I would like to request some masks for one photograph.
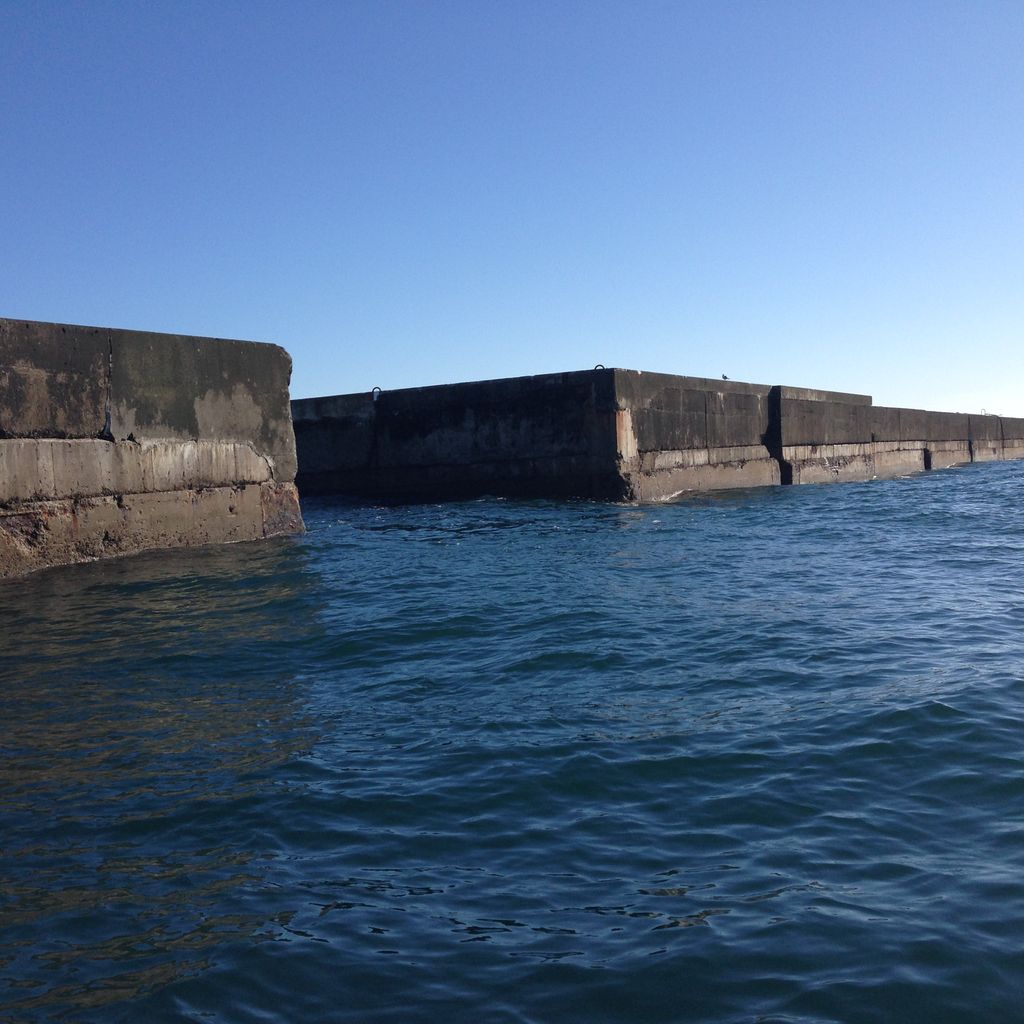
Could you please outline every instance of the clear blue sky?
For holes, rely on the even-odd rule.
[[[295,397],[608,365],[871,393],[877,403],[1024,414],[1024,4],[1018,2],[558,2],[291,2],[59,3],[0,0],[0,315],[275,341],[293,353]]]

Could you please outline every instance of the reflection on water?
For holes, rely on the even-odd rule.
[[[0,816],[4,838],[0,875],[4,904],[0,954],[16,1012],[48,1014],[118,1003],[210,967],[210,952],[236,941],[256,941],[286,915],[267,916],[244,909],[238,895],[261,881],[261,862],[275,854],[275,845],[260,834],[261,808],[288,795],[275,773],[309,749],[314,737],[302,706],[302,645],[316,627],[310,575],[291,543],[150,555],[50,572],[3,585],[0,595],[8,630],[4,645],[5,720],[0,768]]]

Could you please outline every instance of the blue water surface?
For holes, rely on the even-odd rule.
[[[307,500],[305,538],[158,554],[54,570],[0,584],[2,719],[0,759],[0,1020],[16,1022],[663,1022],[1010,1022],[1024,1017],[1024,464],[1005,463],[864,484],[719,492],[654,506],[499,501],[386,508]]]

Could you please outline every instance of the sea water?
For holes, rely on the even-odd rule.
[[[0,1020],[23,1022],[705,1022],[1018,1021],[1024,1014],[1024,463],[975,466],[896,481],[722,492],[651,506],[487,500],[394,508],[307,500],[302,538],[144,556],[53,570],[0,584],[2,712],[0,771]]]

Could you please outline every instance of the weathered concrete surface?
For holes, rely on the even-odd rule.
[[[615,458],[614,371],[598,370],[293,401],[294,431],[302,459],[297,483],[304,494],[341,493],[387,500],[439,500],[492,494],[513,496],[592,497],[619,501],[626,496]]]
[[[779,456],[783,482],[795,484],[861,480],[924,468],[920,452],[904,456],[896,446],[877,450],[872,441],[872,415],[871,400],[869,396],[779,386],[773,395],[778,404]]]
[[[1003,459],[1019,459],[1024,458],[1024,419],[1005,417],[1000,417],[1000,422],[1002,434]]]
[[[1003,440],[1002,427],[999,417],[982,415],[970,415],[968,419],[969,429],[969,437],[973,461],[994,461],[1003,458]]]
[[[759,385],[615,369],[617,469],[624,482],[623,497],[628,500],[661,500],[689,490],[705,490],[776,484],[780,482],[780,466],[765,443],[771,423],[770,387]]]
[[[235,542],[290,534],[302,530],[294,485],[269,482],[263,484],[35,501],[0,508],[0,576],[19,574],[41,568],[159,548]]]
[[[782,398],[780,412],[783,429],[782,459],[785,482],[800,483],[831,482],[891,477],[972,462],[968,415],[962,414],[870,406],[870,397],[820,393],[819,401],[794,404],[786,400],[789,388],[780,388]]]
[[[107,331],[93,328],[0,319],[0,437],[98,437],[104,430],[109,393],[110,343]]]
[[[240,540],[298,532],[302,526],[294,480],[296,464],[288,391],[291,362],[284,350],[274,345],[0,319],[0,577],[41,567],[152,548]]]
[[[233,484],[258,484],[275,479],[271,461],[250,446],[233,442],[194,441],[176,442],[109,442],[101,440],[0,439],[0,506],[15,501],[197,489]]]
[[[92,438],[232,441],[253,446],[273,461],[278,479],[294,481],[296,465],[288,390],[292,359],[277,345],[110,329],[0,319],[0,438]]]
[[[295,401],[292,405],[300,463],[298,485],[304,494],[340,493],[386,500],[439,500],[483,495],[573,497],[620,501],[661,499],[688,489],[755,486],[779,482],[779,467],[763,440],[769,423],[768,386],[598,368],[591,371]]]
[[[976,461],[1024,457],[1024,420],[873,406],[870,396],[600,368],[591,371],[295,401],[292,405],[299,456],[298,485],[304,493],[338,493],[387,500],[440,500],[489,494],[639,501],[668,499],[684,491],[785,484],[848,481],[904,475]]]
[[[765,485],[779,482],[779,466],[763,443],[769,416],[766,386],[600,368],[596,370],[368,394],[298,400],[292,403],[296,440],[300,454],[299,488],[306,494],[340,493],[386,500],[439,500],[492,494],[508,496],[581,497],[602,500],[648,500],[664,498],[684,490]]]

